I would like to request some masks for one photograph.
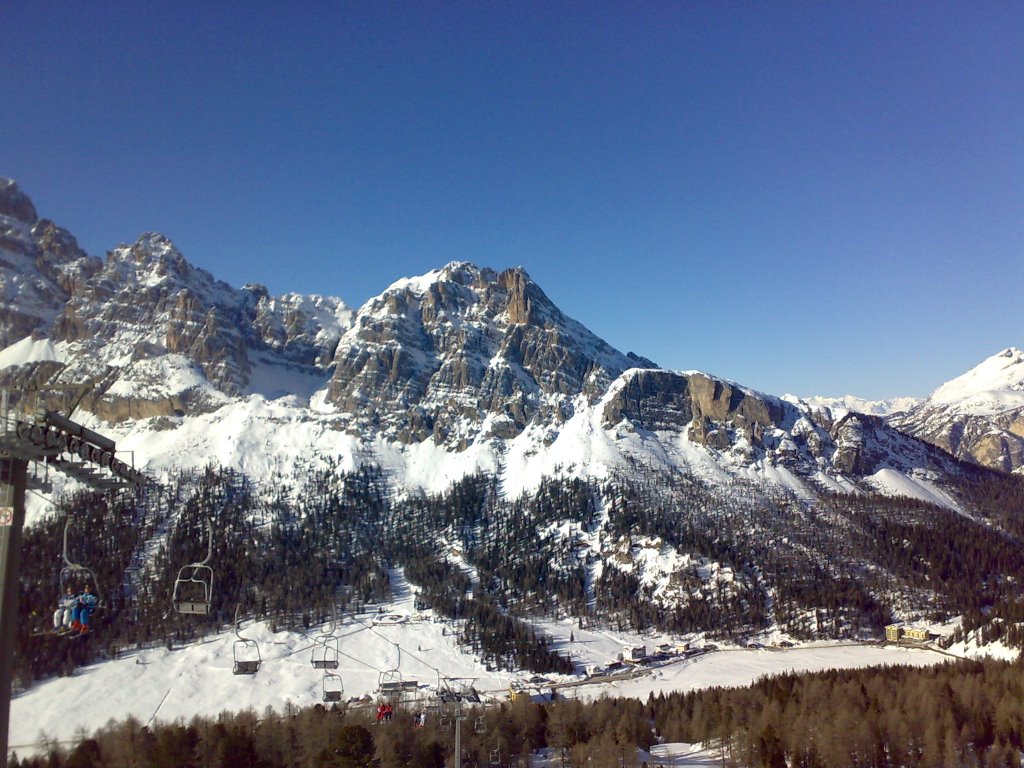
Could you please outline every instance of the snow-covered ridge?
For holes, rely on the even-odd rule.
[[[851,395],[846,395],[839,397],[816,396],[802,397],[786,394],[782,399],[795,404],[802,404],[812,408],[828,408],[834,412],[851,411],[870,415],[886,417],[894,413],[907,411],[921,403],[921,398],[905,396],[876,400],[870,400]]]
[[[994,413],[1024,406],[1024,352],[1014,347],[1009,347],[987,359],[966,373],[942,385],[931,394],[929,401],[934,404],[955,405],[975,413]]]

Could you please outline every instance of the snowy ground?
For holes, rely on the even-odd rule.
[[[883,664],[931,665],[949,658],[933,651],[863,645],[844,646],[824,644],[780,650],[726,648],[686,658],[681,656],[626,679],[632,668],[605,682],[585,682],[582,669],[614,662],[625,646],[645,644],[649,650],[670,638],[584,630],[569,622],[539,622],[536,628],[557,638],[556,648],[573,656],[581,675],[530,681],[532,675],[491,672],[456,644],[452,625],[414,611],[412,590],[398,589],[403,598],[372,613],[347,618],[336,627],[324,626],[310,633],[272,632],[265,623],[242,625],[241,636],[257,645],[262,662],[256,675],[233,675],[236,646],[241,659],[253,658],[253,645],[237,644],[239,637],[230,632],[211,636],[190,646],[170,651],[163,647],[133,652],[119,659],[79,669],[71,678],[55,678],[38,684],[12,701],[9,744],[25,755],[44,738],[70,741],[107,723],[131,715],[143,722],[187,720],[196,715],[213,716],[225,710],[282,708],[288,703],[305,707],[321,701],[325,674],[311,666],[315,638],[329,633],[338,640],[340,666],[336,671],[344,686],[344,699],[374,694],[382,676],[418,681],[418,696],[428,699],[441,678],[466,678],[488,699],[504,699],[513,680],[544,690],[552,683],[563,684],[558,693],[589,699],[604,695],[646,698],[650,692],[688,690],[716,685],[741,686],[767,674]],[[667,766],[710,765],[707,754],[677,745],[679,753],[655,759]]]

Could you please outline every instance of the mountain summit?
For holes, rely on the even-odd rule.
[[[923,402],[905,413],[893,415],[891,423],[903,431],[929,441],[962,459],[1005,472],[1013,472],[1024,466],[1024,351],[1010,347],[988,358],[964,374],[940,386]]]
[[[367,462],[385,465],[400,485],[438,489],[478,469],[500,472],[507,491],[531,487],[553,472],[597,476],[638,462],[672,471],[684,469],[724,485],[741,476],[811,497],[826,491],[877,490],[949,501],[934,489],[961,472],[957,463],[928,444],[894,431],[881,418],[772,397],[705,373],[667,371],[632,353],[621,353],[562,312],[521,267],[497,271],[458,261],[419,277],[400,279],[354,312],[338,298],[290,295],[274,298],[258,284],[234,288],[189,263],[166,236],[150,232],[109,252],[103,260],[83,254],[69,233],[39,218],[31,202],[12,181],[0,182],[0,282],[6,299],[0,321],[0,384],[88,383],[92,388],[79,407],[152,469],[223,463],[258,477],[311,455],[331,457],[349,468]],[[55,398],[50,407],[69,406]]]
[[[357,312],[353,325],[340,341],[326,401],[356,416],[356,423],[402,442],[418,442],[428,438],[461,450],[479,433],[499,438],[513,438],[531,424],[560,424],[573,415],[581,403],[592,405],[616,377],[632,367],[655,367],[651,361],[618,352],[575,321],[565,316],[520,267],[499,272],[464,263],[451,263],[422,277],[398,281],[377,297],[371,299]]]

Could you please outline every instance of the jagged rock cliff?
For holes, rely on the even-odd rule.
[[[939,451],[897,432],[877,418],[784,401],[704,373],[665,371],[644,358],[619,352],[560,311],[521,267],[499,271],[456,262],[420,277],[399,280],[353,314],[339,299],[291,294],[274,298],[259,284],[236,289],[189,263],[168,238],[154,232],[110,251],[103,260],[83,254],[69,233],[38,217],[32,203],[11,181],[0,183],[0,280],[6,299],[0,317],[0,385],[52,379],[92,385],[80,407],[119,432],[155,465],[194,464],[213,459],[249,468],[278,466],[304,451],[346,456],[349,463],[386,458],[399,473],[416,468],[418,483],[435,472],[440,483],[480,466],[495,468],[514,460],[523,483],[565,463],[592,474],[636,458],[670,467],[697,461],[716,466],[716,478],[742,472],[818,489],[847,490],[876,483],[886,468],[909,476],[953,476],[958,466]],[[228,421],[233,425],[221,443],[214,440]]]
[[[429,438],[454,448],[462,448],[480,432],[498,438],[514,438],[529,424],[559,425],[574,413],[578,396],[592,404],[618,375],[632,367],[654,365],[649,361],[619,353],[576,322],[563,315],[521,268],[498,273],[466,263],[453,263],[422,278],[398,282],[360,309],[352,326],[339,345],[327,400],[353,416],[355,426],[382,431],[387,437],[404,442],[418,442]]]

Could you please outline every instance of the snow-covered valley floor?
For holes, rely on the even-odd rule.
[[[344,686],[343,700],[374,694],[381,679],[415,680],[420,687],[404,706],[421,707],[445,677],[473,685],[486,701],[505,699],[514,680],[540,691],[559,683],[559,694],[590,699],[603,695],[645,698],[651,692],[695,689],[717,685],[740,686],[774,673],[893,664],[928,665],[944,661],[949,657],[928,650],[862,645],[817,644],[785,649],[723,649],[688,657],[679,655],[650,668],[636,669],[631,679],[626,672],[603,682],[585,682],[582,672],[587,666],[613,663],[626,646],[644,643],[650,649],[669,638],[584,630],[569,622],[538,622],[537,629],[553,635],[558,649],[571,655],[581,675],[530,681],[532,673],[491,672],[457,644],[452,625],[413,611],[411,596],[370,613],[348,617],[336,627],[325,626],[306,633],[287,631],[272,632],[266,623],[244,623],[240,636],[251,642],[243,647],[234,631],[211,635],[192,645],[172,650],[162,647],[130,652],[117,659],[80,668],[70,677],[41,681],[12,701],[9,745],[20,754],[33,753],[42,740],[73,741],[113,720],[133,716],[141,722],[188,720],[195,715],[214,716],[223,711],[310,706],[322,700],[325,673],[311,665],[315,639],[329,634],[338,640],[339,666],[336,672]],[[252,658],[257,647],[262,661],[255,675],[234,675],[235,649],[241,659]],[[707,757],[685,748],[686,761],[665,765],[703,765]]]

